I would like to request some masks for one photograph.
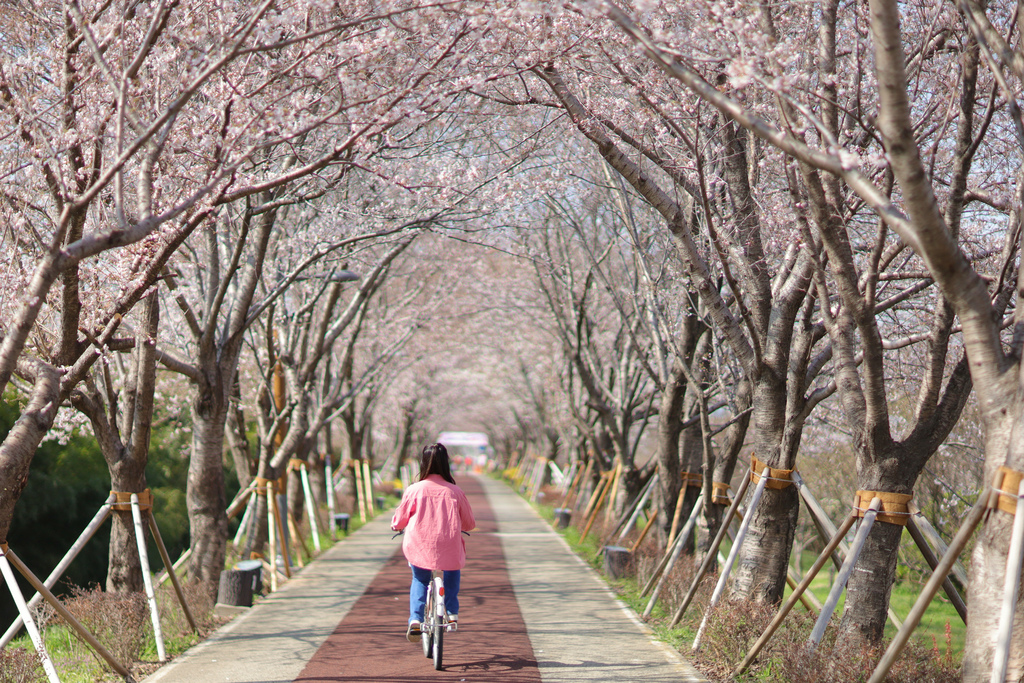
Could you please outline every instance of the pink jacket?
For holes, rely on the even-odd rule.
[[[469,531],[475,527],[475,520],[466,495],[459,487],[446,481],[439,475],[430,475],[425,479],[413,484],[405,491],[402,500],[391,521],[391,527],[395,530],[405,530],[403,541],[403,551],[409,563],[420,568],[434,570],[459,570],[466,564],[465,545],[460,531]]]

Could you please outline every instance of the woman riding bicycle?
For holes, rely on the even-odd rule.
[[[456,484],[451,472],[447,450],[443,444],[435,443],[424,447],[421,456],[419,480],[407,489],[391,521],[391,528],[396,531],[405,530],[403,541],[403,552],[412,570],[412,581],[410,589],[410,616],[406,635],[409,641],[416,642],[422,637],[420,629],[432,570],[443,570],[445,608],[451,621],[457,621],[459,608],[458,595],[462,568],[465,564],[465,545],[460,532],[472,530],[476,524],[466,495]]]

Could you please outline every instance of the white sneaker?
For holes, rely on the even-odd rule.
[[[414,620],[409,623],[406,636],[410,642],[419,642],[421,638],[421,625],[419,621]]]

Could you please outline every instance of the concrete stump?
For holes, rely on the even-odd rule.
[[[345,513],[334,514],[334,518],[335,524],[337,529],[347,534],[348,530],[350,515]]]
[[[605,560],[604,565],[605,573],[612,579],[619,579],[626,576],[632,557],[628,548],[617,546],[604,546],[604,552]]]
[[[555,522],[555,529],[565,529],[570,525],[572,512],[571,508],[557,508],[554,510]]]

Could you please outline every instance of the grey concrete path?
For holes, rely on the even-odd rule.
[[[486,478],[483,483],[498,520],[510,576],[544,683],[594,682],[699,683],[706,679],[669,646],[654,639],[649,629],[612,592],[607,585],[524,500],[503,483]]]
[[[706,679],[667,645],[655,641],[647,627],[615,597],[600,577],[571,551],[560,536],[505,484],[482,476],[481,480],[497,518],[509,574],[544,683],[596,682],[703,683]],[[149,676],[143,683],[202,683],[220,681],[267,683],[293,681],[395,551],[398,543],[388,533],[389,515],[381,515],[310,564],[279,590],[217,631],[210,638]]]
[[[145,683],[209,683],[220,681],[263,683],[291,682],[297,677],[309,660],[349,610],[400,544],[399,540],[391,541],[390,514],[381,514],[295,574],[274,593],[217,630],[213,635],[146,678]]]

